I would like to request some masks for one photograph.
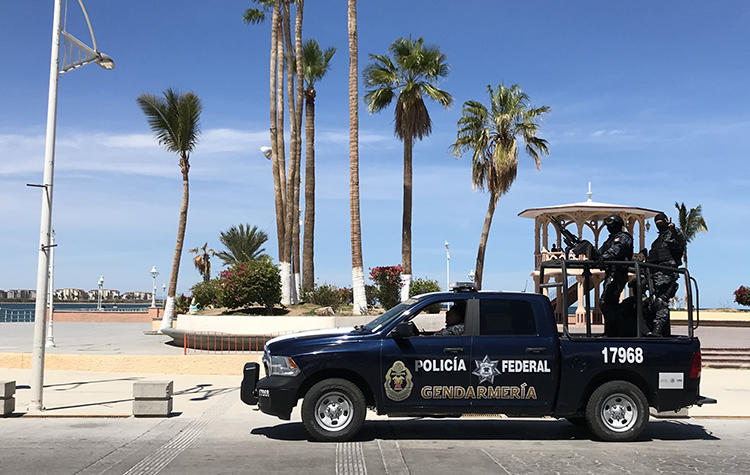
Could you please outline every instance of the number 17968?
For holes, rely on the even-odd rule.
[[[605,347],[602,349],[603,359],[604,363],[618,363],[622,364],[627,363],[642,363],[644,359],[643,349],[639,347]]]

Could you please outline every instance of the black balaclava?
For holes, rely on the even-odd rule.
[[[614,214],[607,217],[603,221],[607,228],[610,234],[613,234],[621,231],[624,225],[624,221],[622,219],[619,215],[614,215]]]
[[[654,218],[655,223],[659,232],[663,232],[668,229],[669,225],[669,220],[665,213],[659,212]]]

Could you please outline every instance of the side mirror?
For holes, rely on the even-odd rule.
[[[396,326],[389,334],[389,336],[399,339],[400,338],[407,338],[413,336],[413,330],[411,322],[399,322]]]

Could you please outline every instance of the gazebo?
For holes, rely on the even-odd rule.
[[[586,201],[575,203],[527,209],[519,213],[520,217],[534,219],[534,269],[531,274],[534,279],[536,292],[540,292],[539,271],[542,262],[563,256],[561,233],[550,223],[550,218],[556,218],[564,228],[573,225],[571,232],[581,238],[590,240],[597,248],[607,237],[601,235],[606,226],[602,223],[605,217],[614,214],[621,216],[629,233],[634,236],[634,253],[645,247],[646,221],[656,215],[659,211],[641,207],[597,202],[593,201],[590,182]],[[584,297],[584,278],[571,269],[568,274],[576,277],[576,282],[566,286],[568,294],[568,302],[571,304],[577,301],[578,305],[575,316],[570,318],[570,323],[583,323],[585,319]],[[599,307],[600,285],[604,277],[603,271],[593,271],[591,281],[591,286],[594,292],[594,307],[592,311],[595,323],[602,323]],[[562,308],[562,300],[555,296],[552,301],[559,323],[568,310]],[[561,273],[546,271],[545,281],[561,279]],[[553,251],[550,246],[550,226],[554,230],[553,243],[558,249]],[[543,288],[542,292],[548,296],[548,288]],[[636,223],[638,227],[637,241],[635,233]]]

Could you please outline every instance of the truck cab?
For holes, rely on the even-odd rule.
[[[424,294],[400,303],[363,326],[300,333],[276,338],[267,343],[262,360],[266,376],[260,380],[258,363],[246,363],[241,395],[243,402],[258,406],[263,412],[288,420],[298,401],[302,399],[302,421],[313,439],[339,442],[353,438],[364,422],[367,408],[392,416],[457,416],[468,413],[503,414],[511,416],[552,416],[567,419],[576,424],[584,424],[602,440],[634,440],[648,424],[650,406],[662,412],[713,401],[699,396],[700,372],[700,342],[691,335],[666,338],[610,338],[605,335],[574,335],[559,329],[548,297],[536,293],[478,292],[468,284],[447,292]],[[458,335],[437,331],[443,317],[440,308],[463,308],[463,330]]]

